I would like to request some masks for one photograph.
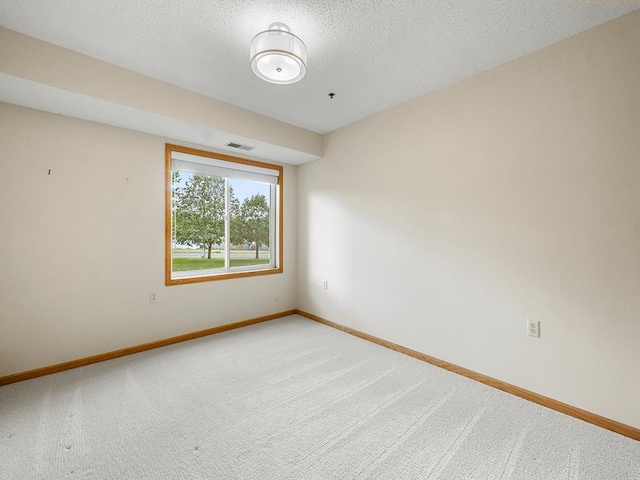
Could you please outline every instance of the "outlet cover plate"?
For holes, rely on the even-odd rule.
[[[539,321],[531,320],[527,319],[527,335],[530,336],[538,338],[540,337],[540,323]]]

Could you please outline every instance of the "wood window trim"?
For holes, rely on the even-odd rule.
[[[283,273],[283,210],[284,193],[283,184],[283,166],[256,161],[172,144],[165,144],[165,285],[169,286],[212,281]],[[171,166],[172,152],[178,152],[240,164],[277,170],[279,173],[277,185],[277,238],[276,243],[277,263],[275,268],[263,269],[253,271],[231,272],[225,272],[217,274],[180,278],[172,278],[172,228],[171,201],[172,197],[171,184]]]

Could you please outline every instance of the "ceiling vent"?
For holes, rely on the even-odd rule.
[[[254,149],[256,147],[245,145],[244,145],[232,142],[229,142],[226,146],[242,150],[246,151],[250,151]]]

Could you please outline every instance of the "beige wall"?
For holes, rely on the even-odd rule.
[[[462,82],[330,134],[325,139],[325,158],[299,168],[299,308],[360,330],[622,422],[640,428],[640,148],[640,16],[637,12]],[[541,339],[525,336],[526,318],[541,321]],[[326,278],[330,289],[321,290]]]
[[[157,137],[61,116],[0,104],[0,317],[0,376],[27,370],[189,332],[296,308],[296,167],[285,166],[285,239],[284,274],[166,287],[164,281],[164,138]],[[158,304],[149,304],[150,291],[158,292]]]

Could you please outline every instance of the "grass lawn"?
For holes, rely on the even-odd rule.
[[[172,258],[172,267],[173,271],[187,271],[203,269],[207,269],[224,268],[224,258],[213,258],[209,259],[205,258]],[[231,267],[268,264],[270,259],[261,259],[241,258],[237,259],[231,258],[230,263]]]

